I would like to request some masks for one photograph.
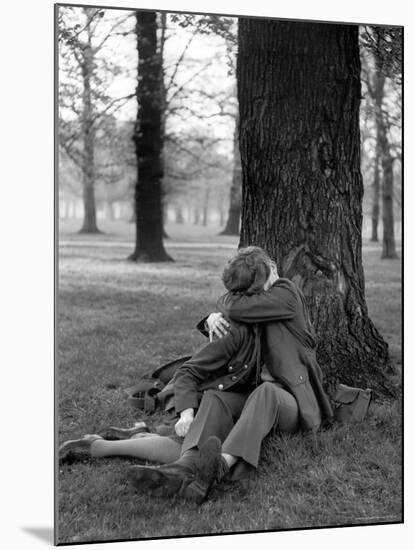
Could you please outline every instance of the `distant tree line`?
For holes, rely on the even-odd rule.
[[[364,27],[349,25],[239,18],[237,40],[232,18],[180,14],[171,16],[171,22],[194,33],[211,33],[227,40],[230,73],[234,68],[234,47],[238,45],[236,74],[238,109],[231,93],[217,102],[218,113],[229,118],[234,126],[232,178],[228,178],[231,231],[238,231],[241,204],[240,245],[256,244],[265,248],[276,259],[281,275],[292,279],[304,292],[318,335],[318,357],[326,373],[328,388],[333,389],[338,381],[372,387],[379,392],[393,394],[388,346],[369,318],[365,297],[362,258],[363,175],[372,188],[372,240],[377,239],[379,212],[382,208],[383,232],[383,258],[396,258],[394,229],[395,167],[401,158],[401,76],[402,37],[400,28]],[[198,77],[196,71],[186,83],[175,79],[188,50],[188,42],[167,78],[164,53],[167,36],[167,14],[140,10],[134,12],[134,29],[137,52],[137,84],[134,96],[138,107],[132,137],[135,149],[134,197],[136,232],[135,248],[129,258],[134,261],[172,261],[163,244],[166,189],[173,196],[180,186],[188,192],[187,181],[199,180],[207,205],[214,178],[223,170],[229,172],[229,165],[214,147],[214,136],[195,132],[190,142],[169,123],[175,113],[196,115],[200,120],[211,115],[187,99],[188,85]],[[103,122],[117,101],[111,99],[106,110],[104,96],[97,95],[99,76],[97,54],[105,39],[94,45],[92,35],[102,12],[86,8],[81,44],[76,24],[69,32],[65,26],[61,41],[73,50],[83,91],[71,107],[78,116],[78,126],[62,120],[62,150],[76,163],[82,173],[85,214],[84,232],[98,230],[90,210],[94,208],[94,185],[100,158],[96,148],[98,129],[109,136],[116,126]],[[197,89],[197,100],[214,101],[209,91]],[[361,147],[367,158],[361,164]],[[131,158],[126,151],[122,164]],[[130,95],[118,101],[130,101]]]
[[[139,58],[140,33],[146,33],[145,25],[139,26],[139,16],[149,18],[148,12],[126,12],[106,20],[104,9],[60,7],[59,14],[60,83],[59,103],[61,112],[59,128],[61,167],[61,193],[67,196],[82,196],[84,217],[81,232],[97,232],[96,202],[105,206],[108,218],[114,214],[114,203],[131,204],[124,214],[139,225],[137,214],[140,208],[148,214],[148,233],[158,233],[153,227],[155,223],[165,223],[167,209],[174,211],[176,222],[184,221],[183,204],[192,209],[192,223],[207,224],[211,205],[218,211],[223,234],[239,234],[242,192],[237,99],[235,85],[235,64],[237,45],[237,21],[231,18],[185,14],[152,13],[155,29],[151,54],[147,64],[144,51]],[[401,82],[402,32],[400,28],[378,27],[361,27],[359,37],[362,65],[362,102],[361,107],[362,169],[365,186],[364,208],[370,211],[372,240],[378,240],[378,226],[381,213],[382,225],[383,258],[396,257],[394,222],[395,203],[401,205]],[[120,122],[116,112],[126,104],[137,100],[138,110],[145,114],[142,104],[145,100],[144,86],[154,98],[158,98],[160,134],[160,215],[152,216],[143,199],[137,175],[139,163],[139,150],[136,146],[141,120]],[[228,93],[219,93],[195,83],[205,76],[212,59],[195,63],[187,82],[180,80],[180,70],[189,60],[191,45],[197,35],[219,36],[225,41],[229,78]],[[127,70],[117,65],[105,49],[114,37],[129,37],[136,36],[138,63],[134,70],[140,82],[135,92],[118,98],[108,94],[109,84]],[[222,155],[216,136],[208,131],[206,122],[213,116],[202,107],[207,104],[215,106],[214,116],[224,116],[234,128],[233,151],[231,156]],[[187,40],[172,67],[165,67],[165,48],[171,33],[186,31]],[[192,117],[199,122],[189,130],[177,129],[176,118]],[[147,69],[145,81],[138,73]],[[158,72],[157,78],[151,78],[151,71]],[[145,235],[143,226],[136,234]],[[227,214],[222,208],[227,203]],[[161,236],[167,236],[162,228]]]

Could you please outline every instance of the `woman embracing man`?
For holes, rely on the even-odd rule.
[[[177,370],[173,379],[175,411],[178,417],[172,437],[141,432],[124,441],[108,441],[94,435],[63,443],[58,454],[63,462],[67,456],[85,455],[94,456],[129,455],[156,463],[152,465],[139,465],[128,468],[127,477],[136,490],[156,496],[177,495],[200,504],[206,499],[212,486],[226,479],[236,480],[244,477],[257,468],[262,442],[269,433],[317,430],[323,420],[332,418],[332,410],[322,385],[322,373],[315,356],[316,341],[303,294],[292,281],[278,276],[276,264],[262,248],[251,246],[239,250],[224,269],[222,279],[227,291],[217,302],[217,311],[201,321],[198,327],[210,340]]]

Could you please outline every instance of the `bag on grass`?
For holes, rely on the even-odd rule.
[[[158,406],[166,410],[173,408],[173,396],[174,392],[172,384],[169,384],[177,369],[192,356],[185,356],[167,363],[155,369],[152,373],[145,376],[135,385],[125,390],[128,396],[129,403],[135,408],[148,412],[154,412]]]
[[[368,411],[372,396],[372,390],[352,387],[343,384],[339,384],[334,399],[334,419],[340,422],[362,421],[365,417]]]

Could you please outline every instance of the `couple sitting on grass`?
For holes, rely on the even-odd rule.
[[[176,495],[200,503],[204,501],[214,483],[242,478],[257,468],[262,441],[270,433],[276,431],[293,433],[299,430],[317,430],[322,420],[332,416],[331,406],[322,386],[322,374],[315,355],[315,338],[303,294],[291,280],[278,277],[276,265],[262,248],[251,246],[240,250],[224,269],[222,280],[228,292],[218,300],[219,313],[212,313],[199,325],[206,335],[210,334],[209,343],[178,368],[173,378],[175,412],[179,417],[174,427],[176,433],[170,437],[149,433],[138,427],[120,431],[132,436],[128,440],[108,441],[97,435],[88,435],[81,439],[64,443],[59,450],[60,461],[83,455],[98,457],[127,455],[158,464],[131,466],[126,475],[136,490],[158,496]]]

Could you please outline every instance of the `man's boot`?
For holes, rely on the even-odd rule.
[[[188,499],[200,504],[206,499],[213,484],[220,481],[226,476],[229,471],[227,463],[221,454],[221,440],[215,436],[210,436],[200,448],[195,461],[196,471],[194,480],[184,488],[183,493],[184,498]]]
[[[176,494],[182,495],[187,485],[194,481],[196,473],[196,457],[198,453],[196,449],[189,449],[183,453],[181,457],[176,461],[169,464],[158,466],[143,466],[139,465],[130,467],[127,472],[127,477],[131,484],[140,492],[148,492],[154,496],[172,496]]]

